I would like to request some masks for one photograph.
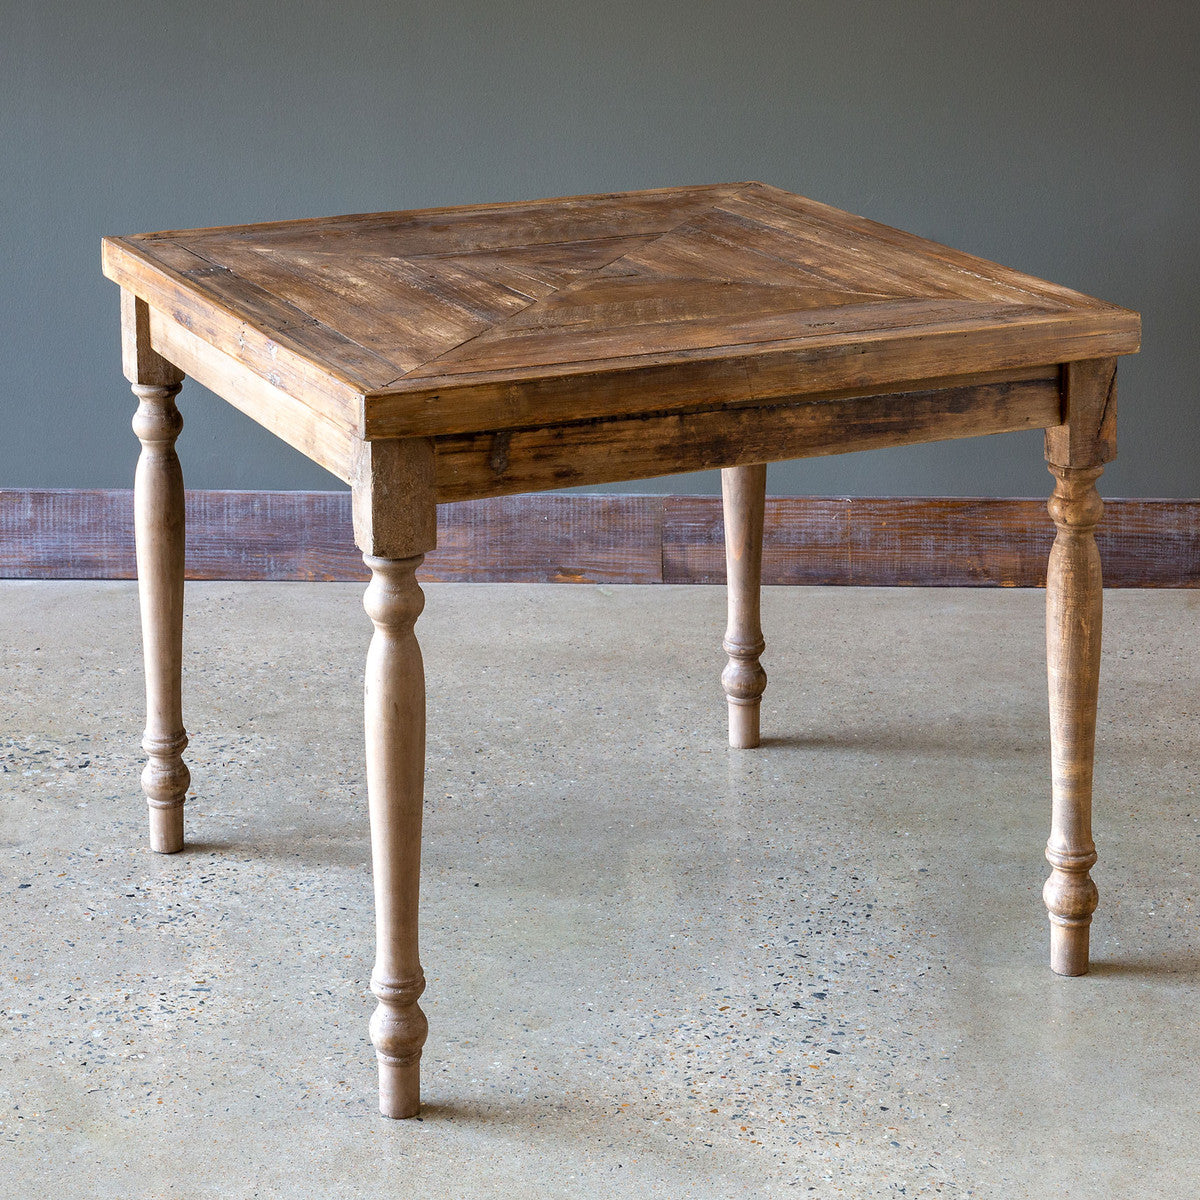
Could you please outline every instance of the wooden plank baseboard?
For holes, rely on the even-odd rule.
[[[1044,587],[1047,561],[1055,530],[1042,499],[942,498],[808,498],[768,498],[765,523],[763,583],[777,584],[819,584],[877,586],[983,586]],[[1106,500],[1105,514],[1096,532],[1106,587],[1200,587],[1200,500]],[[671,517],[664,520],[664,581],[715,583],[724,580],[723,535],[719,498],[671,496]]]
[[[1053,528],[1041,499],[862,498],[780,497],[767,500],[763,583],[880,586],[1043,586]],[[420,572],[424,580],[637,583],[719,583],[725,578],[720,497],[607,494],[537,494],[446,504],[439,509],[439,544]],[[189,578],[216,580],[363,580],[367,576],[353,540],[347,492],[190,491],[187,495]],[[123,490],[0,489],[0,577],[19,579],[126,579],[135,577],[131,492]],[[1097,535],[1108,587],[1200,587],[1200,500],[1109,500]]]

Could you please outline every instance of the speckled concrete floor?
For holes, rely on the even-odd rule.
[[[134,588],[125,584],[0,585],[0,765],[0,1195],[7,1197],[657,1197],[663,1200],[773,1196],[1188,1197],[1200,1194],[1197,864],[1199,858],[1197,595],[1184,593],[1109,594],[1098,775],[1096,969],[1083,980],[1051,976],[1040,891],[1048,816],[1040,593],[783,589],[766,593],[767,743],[755,753],[725,749],[719,675],[723,594],[712,588],[432,586],[422,628],[431,697],[422,955],[429,980],[424,1119],[391,1124],[374,1115],[374,1060],[366,1036],[372,923],[361,747],[360,670],[368,629],[356,585],[189,584],[186,697],[194,784],[186,854],[163,858],[147,851],[139,791],[140,672]]]

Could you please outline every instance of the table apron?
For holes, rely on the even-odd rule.
[[[262,377],[246,365],[215,347],[152,307],[149,313],[151,341],[154,350],[188,376],[209,389],[277,436],[345,482],[349,482],[354,433]]]
[[[715,468],[776,461],[1060,425],[1062,418],[1061,368],[1053,364],[1040,377],[850,398],[797,399],[778,403],[568,423],[539,427],[436,437],[437,500],[443,502],[644,478]]]

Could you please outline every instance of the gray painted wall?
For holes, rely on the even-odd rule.
[[[246,0],[175,4],[161,0],[0,0],[0,486],[129,486],[137,447],[127,426],[133,403],[119,372],[116,289],[99,275],[99,237],[112,233],[758,177],[1143,311],[1145,350],[1122,367],[1122,454],[1103,480],[1106,495],[1200,495],[1197,318],[1200,308],[1200,5],[1108,0],[709,2],[434,0],[386,3]],[[771,469],[776,493],[1039,495],[1049,489],[1037,434],[789,463]],[[187,386],[181,453],[189,486],[307,488],[341,485],[192,383]],[[620,490],[715,490],[712,473],[616,487]]]

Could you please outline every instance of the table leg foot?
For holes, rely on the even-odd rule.
[[[405,1065],[399,1065],[388,1060],[379,1058],[379,1094],[381,1115],[390,1119],[405,1119],[418,1115],[420,1110],[419,1062]]]
[[[758,660],[765,647],[761,628],[760,605],[762,550],[765,505],[766,465],[759,464],[722,469],[722,484],[727,574],[728,623],[723,645],[729,659],[720,679],[728,699],[730,745],[734,748],[754,748],[760,744],[760,707],[768,676]]]
[[[370,1022],[370,1035],[377,1052],[380,1112],[386,1118],[401,1119],[417,1115],[420,1109],[420,1066],[421,1050],[427,1035],[427,1019],[416,1001],[426,984],[422,977],[405,985],[383,985],[373,979],[372,990],[381,1001]]]
[[[1090,922],[1082,925],[1063,925],[1051,923],[1051,946],[1050,963],[1053,973],[1065,976],[1078,976],[1087,974],[1089,967]]]
[[[149,758],[140,780],[149,806],[150,842],[155,852],[174,853],[184,848],[183,807],[191,776],[181,754],[188,742],[182,720],[181,689],[185,532],[183,476],[174,445],[184,422],[174,402],[181,384],[133,384],[140,403],[132,424],[142,446],[135,477],[135,532],[147,706],[147,723],[142,745]]]
[[[148,738],[143,741],[143,747],[150,756],[141,776],[142,787],[148,802],[150,842],[152,850],[159,853],[176,853],[184,848],[184,798],[190,782],[190,773],[180,754],[187,743],[186,735],[181,735],[177,740],[168,743],[165,751],[157,748]]]
[[[1097,857],[1091,829],[1093,769],[1102,619],[1102,586],[1100,560],[1093,532],[1104,508],[1095,486],[1102,467],[1074,468],[1050,465],[1057,482],[1048,506],[1057,528],[1047,573],[1047,655],[1051,729],[1052,792],[1052,828],[1045,855],[1053,868],[1043,892],[1051,923],[1051,969],[1061,975],[1082,975],[1088,971],[1089,927],[1099,898],[1089,872]]]
[[[419,1111],[419,1064],[428,1026],[418,1000],[425,986],[418,950],[418,916],[425,731],[425,691],[422,658],[413,627],[425,600],[414,573],[424,557],[392,559],[364,555],[373,577],[364,597],[364,606],[375,628],[368,652],[365,683],[365,720],[368,793],[376,915],[376,960],[370,988],[380,1002],[369,1025],[379,1064],[380,1110],[385,1117],[412,1117]]]
[[[760,703],[756,701],[746,703],[730,700],[728,704],[729,724],[729,743],[732,748],[754,748],[760,746]]]
[[[184,831],[183,808],[180,807],[165,811],[151,811],[149,820],[151,849],[157,853],[169,854],[181,851],[184,847]]]

